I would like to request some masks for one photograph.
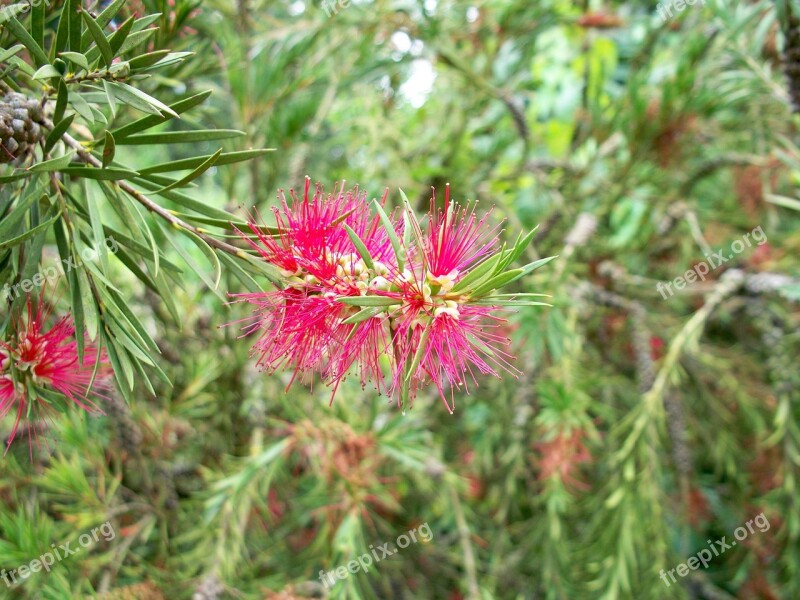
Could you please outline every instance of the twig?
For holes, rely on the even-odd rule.
[[[158,215],[177,229],[183,229],[192,233],[201,239],[207,244],[212,247],[230,254],[239,258],[246,258],[247,254],[242,250],[225,242],[207,235],[197,228],[177,217],[126,182],[122,181],[115,181],[118,186],[150,211]],[[85,149],[81,143],[65,132],[61,137],[66,145],[75,150],[79,158],[85,163],[102,169],[102,163]],[[50,129],[54,128],[52,122],[46,120],[45,125]]]
[[[464,557],[464,566],[467,579],[468,591],[467,600],[479,600],[480,596],[476,572],[475,559],[470,538],[470,532],[463,511],[459,497],[454,487],[450,485],[450,492],[451,502],[458,531]]]

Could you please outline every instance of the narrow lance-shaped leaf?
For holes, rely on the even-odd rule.
[[[102,157],[102,164],[104,169],[108,167],[112,162],[115,156],[116,146],[113,134],[106,130],[105,133],[105,139]]]
[[[67,131],[73,122],[75,115],[72,114],[58,122],[50,132],[45,140],[44,153],[48,154]]]
[[[215,154],[210,157],[189,174],[183,178],[159,190],[156,190],[152,193],[160,193],[179,187],[183,186],[198,178],[206,171],[214,165],[222,152],[220,148]]]
[[[5,25],[8,29],[17,39],[21,43],[30,51],[38,68],[49,63],[48,57],[40,46],[17,19],[12,17]]]
[[[127,39],[132,30],[135,21],[135,17],[131,16],[121,25],[117,29],[109,38],[109,43],[112,54],[112,56],[116,56],[123,44]]]
[[[428,323],[425,327],[420,337],[419,342],[411,363],[407,370],[405,377],[405,382],[409,383],[424,356],[427,351],[427,341],[430,335],[431,329],[431,323]]]
[[[172,118],[169,112],[166,116],[160,113],[157,115],[153,115],[141,118],[129,124],[112,131],[118,144],[121,139],[145,130],[164,122]],[[208,90],[174,103],[169,106],[173,113],[181,114],[197,106],[206,100],[210,95],[212,91]]]
[[[382,307],[394,305],[398,303],[398,299],[382,296],[348,296],[335,299],[341,303],[355,306],[368,307],[375,307],[380,306]]]
[[[358,253],[361,257],[368,269],[373,270],[375,269],[373,260],[366,246],[354,230],[349,225],[343,224],[346,232]]]
[[[365,307],[355,314],[342,321],[343,324],[354,324],[359,323],[385,312],[385,307]]]
[[[405,269],[404,250],[397,235],[393,224],[381,205],[375,200],[374,204],[380,219],[392,245],[399,271],[401,272]]]
[[[88,72],[90,69],[88,62],[86,58],[82,53],[66,51],[59,54],[62,58],[65,58],[79,67],[83,69]]]
[[[210,141],[240,137],[246,135],[244,131],[223,129],[214,129],[212,130],[200,130],[156,133],[132,135],[121,139],[117,139],[117,145],[151,145],[158,144],[191,143]]]
[[[68,104],[69,95],[67,85],[62,78],[59,82],[56,104],[54,111],[53,120],[54,123],[58,123],[62,121]]]

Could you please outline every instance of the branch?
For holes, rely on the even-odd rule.
[[[239,258],[246,258],[247,254],[241,249],[203,233],[200,229],[189,224],[177,217],[126,182],[122,181],[116,181],[118,186],[150,211],[158,215],[177,229],[183,229],[196,235],[210,246]],[[79,141],[66,133],[61,137],[65,144],[74,150],[82,161],[97,168],[102,168],[102,163],[85,149]],[[45,122],[45,126],[52,130],[54,125],[50,120]]]

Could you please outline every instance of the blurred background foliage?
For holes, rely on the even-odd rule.
[[[105,30],[108,34],[131,16],[155,15],[145,49],[195,53],[155,71],[137,86],[167,104],[212,89],[207,101],[159,131],[238,129],[246,134],[223,142],[225,152],[273,148],[255,159],[207,169],[185,193],[200,203],[244,218],[253,206],[266,213],[279,188],[300,187],[305,174],[328,187],[343,180],[397,203],[400,187],[424,209],[434,188],[450,182],[456,199],[478,199],[507,222],[508,235],[540,225],[529,260],[558,253],[558,260],[519,283],[518,290],[551,293],[552,308],[523,309],[510,320],[522,378],[483,382],[448,415],[434,394],[420,396],[405,417],[385,399],[349,380],[329,407],[330,390],[305,380],[285,391],[290,376],[258,374],[236,323],[248,309],[227,302],[225,293],[243,291],[249,276],[266,290],[268,277],[224,261],[217,295],[207,249],[160,231],[153,236],[161,257],[183,271],[153,290],[112,258],[105,272],[156,345],[161,378],[144,363],[132,389],[105,405],[106,417],[92,419],[71,411],[57,418],[30,458],[26,439],[12,446],[0,466],[0,566],[9,570],[109,519],[118,534],[11,589],[0,585],[0,598],[341,598],[546,599],[621,598],[800,598],[800,327],[799,217],[800,152],[791,67],[800,55],[795,5],[784,2],[711,0],[689,5],[664,22],[651,3],[543,0],[354,0],[346,6],[299,0],[129,0]],[[434,540],[413,545],[377,566],[325,588],[318,576],[426,522]],[[771,525],[668,587],[658,576],[763,512]],[[766,237],[666,300],[656,288],[759,226]],[[219,141],[182,145],[118,146],[116,160],[142,167],[215,153]],[[143,115],[123,106],[115,118],[124,124]],[[17,42],[4,26],[0,52]],[[98,199],[103,224],[115,213]],[[65,0],[51,0],[48,10],[57,13]],[[69,310],[70,293],[56,298]]]

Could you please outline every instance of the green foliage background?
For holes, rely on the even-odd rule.
[[[115,21],[76,12],[81,2],[53,0],[0,24],[0,81],[32,99],[46,99],[52,126],[75,112],[68,135],[105,165],[107,179],[60,136],[21,166],[0,166],[0,285],[14,282],[109,235],[129,242],[101,264],[83,264],[58,286],[55,298],[115,355],[118,395],[95,420],[70,410],[48,425],[47,444],[15,443],[0,462],[0,568],[12,569],[110,519],[117,533],[12,589],[0,584],[0,598],[548,598],[800,598],[800,354],[798,298],[800,137],[781,63],[792,62],[796,6],[781,2],[709,0],[686,7],[664,23],[650,3],[543,0],[360,0],[329,12],[315,1],[141,0],[113,3]],[[400,187],[422,208],[449,181],[456,199],[477,199],[507,221],[507,238],[540,225],[528,261],[558,253],[559,259],[520,282],[517,291],[551,293],[552,308],[523,309],[513,317],[515,349],[524,378],[482,382],[449,416],[434,392],[419,397],[408,414],[350,380],[330,407],[328,388],[258,373],[234,322],[248,313],[226,294],[269,287],[271,274],[224,245],[235,244],[229,221],[241,221],[254,206],[266,215],[278,188],[300,187],[306,174],[329,188],[342,179],[398,203]],[[326,589],[317,577],[426,522],[434,536]],[[658,577],[763,512],[770,525],[669,587]],[[759,227],[766,238],[666,300],[655,288]],[[174,120],[159,108],[211,90],[207,99]],[[81,59],[56,61],[61,50],[83,55],[97,80],[64,82],[80,71]],[[133,15],[129,37],[153,28],[127,47],[111,33]],[[141,55],[162,49],[173,51],[153,67]],[[148,95],[133,98],[110,84],[120,81]],[[147,195],[155,209],[124,190],[124,184]],[[0,311],[4,331],[14,304]]]

